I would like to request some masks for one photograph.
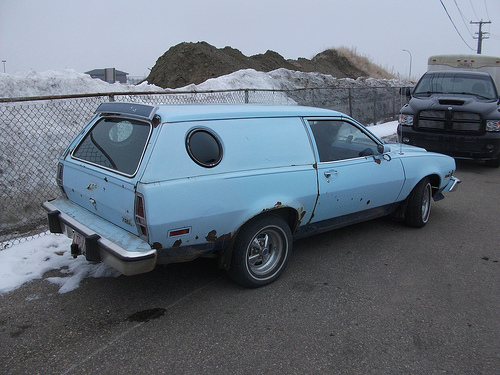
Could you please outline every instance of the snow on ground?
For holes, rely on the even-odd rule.
[[[117,271],[113,270],[105,264],[90,264],[83,256],[73,259],[69,251],[71,240],[65,236],[47,233],[40,237],[29,240],[0,251],[0,295],[14,290],[26,283],[36,279],[42,279],[47,272],[56,270],[60,276],[47,277],[46,280],[59,286],[59,293],[65,293],[78,288],[80,281],[87,277],[115,277],[121,274]]]
[[[373,133],[378,137],[382,139],[396,136],[398,121],[396,120],[397,121],[393,121],[376,125],[374,127],[373,125],[369,127],[369,130]]]
[[[24,284],[37,279],[44,279],[59,286],[59,293],[65,293],[76,289],[85,277],[118,277],[119,273],[104,264],[90,264],[83,256],[73,259],[69,251],[71,240],[62,235],[46,234],[39,237],[28,239],[16,245],[0,251],[0,295],[15,290]],[[19,73],[12,75],[0,73],[0,97],[10,98],[117,92],[165,91],[164,89],[145,83],[138,85],[109,84],[73,70],[66,69],[56,71]],[[266,73],[247,69],[195,85],[190,85],[174,91],[199,91],[245,89],[288,89],[309,87],[351,87],[360,85],[371,86],[389,86],[399,84],[390,80],[338,79],[322,74],[297,72],[281,69]],[[397,121],[369,127],[371,131],[382,139],[395,135]],[[51,277],[44,276],[50,271]]]

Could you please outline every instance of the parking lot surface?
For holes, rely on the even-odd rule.
[[[217,268],[215,260],[202,259],[189,263],[169,265],[143,275],[128,277],[85,279],[77,290],[64,294],[57,293],[57,287],[44,280],[34,281],[0,297],[0,374],[123,374],[127,373],[218,374],[390,374],[494,374],[500,370],[500,236],[499,223],[500,171],[470,162],[458,162],[457,176],[463,181],[456,193],[448,193],[445,200],[433,204],[430,222],[422,229],[409,228],[387,218],[371,221],[297,241],[288,268],[277,282],[261,289],[247,289],[236,284]]]

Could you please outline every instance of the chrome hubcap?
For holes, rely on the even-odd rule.
[[[285,246],[283,238],[277,228],[263,228],[253,239],[249,245],[247,252],[247,263],[250,271],[257,276],[265,275],[272,271],[279,263]]]

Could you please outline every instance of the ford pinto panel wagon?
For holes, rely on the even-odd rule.
[[[423,227],[429,220],[432,200],[443,199],[443,192],[454,190],[460,180],[454,177],[455,163],[453,158],[412,146],[384,143],[355,120],[339,112],[324,109],[295,106],[214,105],[209,104],[165,105],[154,106],[115,102],[101,104],[94,117],[75,138],[61,156],[57,169],[57,181],[62,197],[44,203],[51,232],[65,234],[74,239],[70,250],[75,257],[82,254],[90,261],[106,263],[126,275],[150,272],[158,264],[188,261],[200,257],[217,257],[219,264],[235,281],[250,287],[259,287],[276,280],[285,268],[290,257],[293,239],[299,238],[386,215],[391,215],[413,227]]]

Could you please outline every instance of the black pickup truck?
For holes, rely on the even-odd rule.
[[[498,91],[492,78],[488,73],[473,71],[454,71],[430,71],[424,74],[412,91],[408,89],[404,90],[404,94],[408,96],[410,100],[400,111],[398,130],[399,141],[406,144],[422,147],[430,151],[443,153],[459,159],[468,159],[485,161],[488,166],[500,168],[500,103]]]

